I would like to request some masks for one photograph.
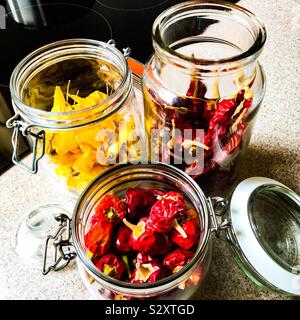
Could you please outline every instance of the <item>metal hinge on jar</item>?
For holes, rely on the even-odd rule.
[[[77,255],[73,247],[71,240],[71,219],[65,214],[58,214],[55,218],[59,223],[59,227],[57,231],[54,235],[49,235],[46,240],[44,255],[43,262],[43,268],[42,272],[45,276],[51,271],[58,271],[63,269],[69,264],[71,260],[75,259]],[[54,247],[54,257],[53,262],[49,265],[47,265],[48,256],[49,244],[51,240]]]
[[[17,165],[21,167],[27,171],[34,174],[38,172],[38,163],[40,159],[44,156],[45,150],[45,131],[41,130],[36,133],[32,131],[33,125],[26,124],[24,121],[22,121],[20,116],[17,112],[13,117],[9,119],[6,123],[7,128],[13,128],[12,141],[13,151],[12,158],[12,162]],[[33,141],[32,146],[32,150],[33,154],[31,164],[29,165],[23,163],[19,157],[19,137],[21,132],[24,137],[30,137]]]
[[[127,47],[122,49],[124,57],[127,59],[128,59],[131,53],[131,51],[130,47]],[[111,39],[107,42],[107,43],[112,46],[115,47],[116,45],[116,44],[115,40]]]
[[[211,221],[212,224],[211,231],[214,232],[217,237],[220,237],[221,232],[224,230],[228,229],[231,225],[230,221],[229,221],[225,215],[227,208],[228,204],[228,200],[221,197],[214,197],[210,198],[210,197],[207,199],[210,213]],[[221,217],[221,222],[219,223],[218,224],[217,217]]]

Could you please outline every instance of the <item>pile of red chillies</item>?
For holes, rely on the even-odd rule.
[[[204,152],[204,167],[198,172],[194,173],[196,168],[202,168],[202,157],[200,157],[190,164],[186,163],[179,165],[180,168],[195,179],[204,174],[223,166],[237,156],[238,148],[241,144],[243,136],[247,129],[247,117],[252,106],[253,101],[251,87],[253,83],[241,90],[231,97],[227,99],[204,99],[207,88],[200,80],[191,79],[186,95],[187,96],[174,98],[171,104],[171,108],[164,108],[168,103],[164,101],[157,93],[150,89],[148,91],[157,114],[159,114],[161,119],[167,119],[168,126],[172,122],[175,128],[180,130],[182,134],[185,129],[193,129],[193,140],[196,141],[196,129],[204,129],[204,144],[207,148]],[[169,157],[172,164],[177,165],[173,155],[175,149],[182,151],[181,145],[183,141],[182,136],[175,136],[173,149],[164,148],[161,156],[163,162],[168,162]]]
[[[187,207],[183,197],[180,193],[172,191],[164,192],[153,189],[140,189],[136,188],[127,190],[125,198],[121,199],[113,194],[107,194],[101,198],[91,219],[91,226],[85,237],[85,245],[93,262],[97,268],[107,276],[123,281],[139,284],[158,281],[180,270],[191,261],[198,245],[200,234],[200,229],[195,210]]]
[[[224,99],[218,100],[213,108],[206,102],[202,100],[206,91],[205,86],[199,81],[192,80],[186,95],[192,99],[192,112],[204,120],[205,125],[204,144],[210,148],[204,152],[205,160],[205,164],[202,173],[205,173],[224,163],[232,152],[239,146],[243,135],[247,128],[247,124],[245,122],[252,104],[252,94],[249,98],[247,92],[251,90],[247,87],[246,89],[242,89],[235,95],[229,99]],[[184,171],[188,173],[198,165],[197,161],[190,166]],[[235,130],[231,129],[236,125]],[[198,113],[201,109],[201,114]]]

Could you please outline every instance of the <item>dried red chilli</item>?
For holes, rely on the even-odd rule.
[[[206,85],[202,82],[196,73],[197,73],[197,70],[195,70],[195,75],[193,75],[189,85],[189,87],[186,93],[186,96],[194,98],[203,98],[205,95],[207,91]],[[196,99],[192,99],[192,102],[194,106],[198,104],[198,102]],[[195,56],[193,52],[191,56],[193,60],[194,58],[195,60]]]
[[[135,268],[132,274],[132,276],[130,280],[131,283],[150,283],[158,281],[164,278],[165,276],[165,272],[163,266],[159,263],[155,261],[152,261],[142,264],[137,263]]]
[[[243,124],[240,124],[239,128],[237,130],[230,138],[226,144],[222,149],[222,151],[226,153],[226,155],[227,155],[233,151],[239,145],[242,138],[242,136],[247,127]],[[219,160],[218,162],[222,162],[218,159],[218,157],[216,157],[216,160]]]
[[[132,249],[141,252],[145,254],[154,255],[162,255],[168,252],[172,244],[171,243],[167,234],[163,233],[159,233],[147,228],[148,222],[146,218],[141,218],[137,226],[131,223],[125,219],[123,220],[127,227],[131,229],[132,233]]]
[[[124,262],[117,256],[113,254],[107,254],[100,258],[96,264],[96,267],[107,276],[114,278],[118,280],[121,280],[124,275],[126,271],[126,266]]]
[[[136,263],[142,264],[150,262],[154,260],[154,258],[150,255],[144,254],[140,252],[139,252],[136,257]]]
[[[117,231],[114,240],[114,248],[118,253],[125,254],[131,253],[133,249],[132,248],[132,233],[130,229],[124,225],[121,225]]]
[[[167,255],[165,257],[163,261],[163,265],[169,270],[173,273],[178,272],[183,267],[190,262],[193,256],[194,256],[194,252],[191,251],[178,248]]]
[[[171,231],[174,224],[175,219],[183,214],[186,210],[186,206],[182,195],[176,192],[166,192],[152,207],[149,216],[149,227],[154,231],[161,233],[166,233]]]
[[[162,196],[163,192],[153,189],[144,189],[132,188],[127,190],[126,195],[126,204],[127,208],[128,218],[132,220],[138,219],[145,216],[148,216],[152,206],[157,200],[157,196]]]
[[[207,89],[205,85],[202,81],[196,78],[195,78],[190,81],[189,87],[187,91],[186,96],[191,97],[198,98],[202,98],[204,97],[207,90]]]
[[[95,210],[95,213],[91,220],[92,225],[100,221],[103,221],[110,222],[115,225],[119,224],[125,217],[126,215],[126,208],[124,202],[117,197],[117,196],[110,194],[106,194],[101,200]]]
[[[232,154],[241,142],[242,137],[248,126],[244,122],[252,105],[252,98],[243,100],[244,91],[240,91],[235,101],[232,99],[222,103],[219,112],[214,115],[210,122],[210,128],[205,136],[205,144],[210,144],[211,146],[210,150],[205,152],[205,162],[203,172],[200,174],[206,173],[215,169],[219,166],[223,165],[228,161],[232,161]],[[232,133],[228,132],[231,121],[230,122],[233,113],[236,109],[237,103],[243,103],[243,107],[235,117],[244,116],[241,118],[236,130]],[[198,161],[202,159],[194,161],[194,163],[185,169],[185,172],[189,174],[199,165]],[[222,142],[227,134],[229,138]],[[192,176],[195,179],[200,175]],[[225,115],[222,119],[222,114]],[[230,154],[231,158],[228,158]]]
[[[181,224],[181,228],[183,229],[186,234],[186,236],[174,229],[172,230],[171,235],[171,240],[180,247],[184,249],[189,249],[193,247],[198,241],[199,240],[200,230],[198,222],[196,219],[187,219]]]
[[[216,137],[220,138],[219,137],[224,135],[224,133],[221,133],[221,129],[225,127],[226,127],[227,124],[234,110],[233,110],[236,105],[236,103],[234,99],[224,99],[224,100],[219,101],[218,106],[213,115],[209,123],[208,131],[205,135],[204,142],[205,145],[210,146],[215,142]]]
[[[113,226],[110,222],[104,221],[100,221],[92,225],[90,229],[84,237],[85,243],[86,248],[94,255],[98,255],[100,256],[106,253],[110,250],[111,244],[111,239],[113,230]]]
[[[237,130],[236,131],[229,139],[226,143],[226,145],[221,148],[217,151],[215,152],[214,157],[205,162],[203,172],[200,174],[206,173],[217,168],[219,166],[226,163],[226,161],[232,161],[232,159],[228,159],[228,155],[232,153],[237,147],[240,143],[243,135],[247,127],[245,124],[240,124]],[[197,167],[198,163],[197,161],[190,166],[184,171],[189,174],[190,174],[195,167]],[[195,176],[196,175],[192,175],[192,176],[195,180],[199,175]]]

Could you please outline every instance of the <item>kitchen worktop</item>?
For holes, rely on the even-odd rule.
[[[260,60],[267,76],[267,91],[255,126],[251,143],[245,155],[245,160],[242,166],[239,180],[252,176],[263,176],[275,179],[285,184],[300,194],[300,101],[299,94],[300,76],[300,1],[296,0],[274,1],[245,0],[238,3],[250,9],[265,23],[268,34],[267,42]],[[57,193],[49,179],[41,172],[36,175],[32,175],[14,166],[0,177],[1,200],[0,209],[0,299],[89,299],[90,297],[79,276],[75,262],[62,271],[43,276],[40,270],[28,266],[18,259],[12,248],[13,237],[20,220],[26,209],[43,203],[60,202],[70,202],[70,199],[61,194]],[[291,299],[282,295],[273,293],[258,287],[249,280],[236,265],[231,256],[228,248],[220,240],[214,239],[214,252],[211,270],[202,293],[197,294],[194,298],[215,299]]]

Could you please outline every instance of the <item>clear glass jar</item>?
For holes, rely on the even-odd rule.
[[[44,275],[53,270],[60,270],[66,265],[77,255],[77,264],[80,275],[94,299],[187,299],[202,288],[210,267],[212,255],[212,242],[213,234],[217,237],[216,241],[225,241],[232,253],[234,259],[245,274],[257,285],[282,294],[300,296],[300,197],[290,189],[279,182],[265,177],[252,177],[240,182],[233,192],[229,200],[221,197],[206,197],[197,183],[189,176],[174,166],[159,163],[157,164],[139,164],[135,165],[125,164],[116,166],[108,170],[92,182],[81,195],[73,212],[72,223],[66,215],[60,215],[57,220],[66,222],[60,224],[60,231],[66,229],[66,236],[59,232],[49,238],[55,243],[56,260],[51,259],[46,250],[44,261]],[[127,189],[132,187],[158,189],[164,191],[175,190],[181,193],[194,210],[200,226],[199,243],[192,260],[179,271],[157,282],[140,284],[134,284],[109,277],[97,269],[92,260],[90,252],[85,247],[85,236],[90,229],[91,218],[95,213],[95,208],[101,198],[109,193],[115,194],[122,199]],[[70,249],[72,243],[74,248]]]
[[[85,39],[70,39],[49,44],[35,51],[23,59],[17,66],[12,75],[10,85],[13,106],[16,114],[14,118],[9,121],[8,125],[15,128],[13,141],[15,149],[13,161],[31,172],[36,173],[38,160],[43,157],[41,162],[43,169],[61,185],[76,195],[85,188],[90,181],[107,168],[117,163],[138,161],[141,154],[141,142],[144,136],[143,117],[143,108],[139,107],[136,98],[136,92],[140,92],[140,83],[136,76],[132,77],[127,61],[128,49],[123,54],[115,48],[115,44],[112,40],[107,43]],[[18,159],[17,148],[19,131],[26,135],[33,149],[33,160],[31,165],[24,164]]]
[[[94,180],[84,192],[81,196],[74,211],[72,222],[72,234],[73,244],[78,257],[79,270],[83,268],[93,280],[91,285],[86,278],[87,285],[95,287],[91,290],[101,299],[180,299],[187,299],[193,295],[202,286],[210,265],[212,254],[212,249],[210,237],[210,222],[207,203],[204,195],[193,180],[179,170],[170,166],[140,164],[138,165],[120,165],[109,170]],[[91,218],[94,214],[95,207],[99,201],[105,194],[110,193],[116,194],[119,198],[123,198],[128,188],[157,189],[163,191],[176,191],[181,193],[197,212],[200,228],[199,244],[192,261],[179,271],[168,277],[154,283],[134,284],[121,281],[106,276],[96,268],[90,258],[85,246],[84,237],[90,227],[90,222]]]
[[[175,165],[193,177],[208,195],[227,195],[234,180],[238,161],[249,142],[254,122],[265,92],[265,77],[262,69],[257,60],[266,40],[266,32],[262,23],[249,11],[241,7],[220,1],[206,3],[190,1],[173,6],[159,15],[153,25],[152,36],[155,52],[146,65],[143,77],[143,89],[145,108],[145,124],[148,135],[152,137],[152,153],[160,155],[156,160]],[[190,131],[187,136],[184,131]]]

